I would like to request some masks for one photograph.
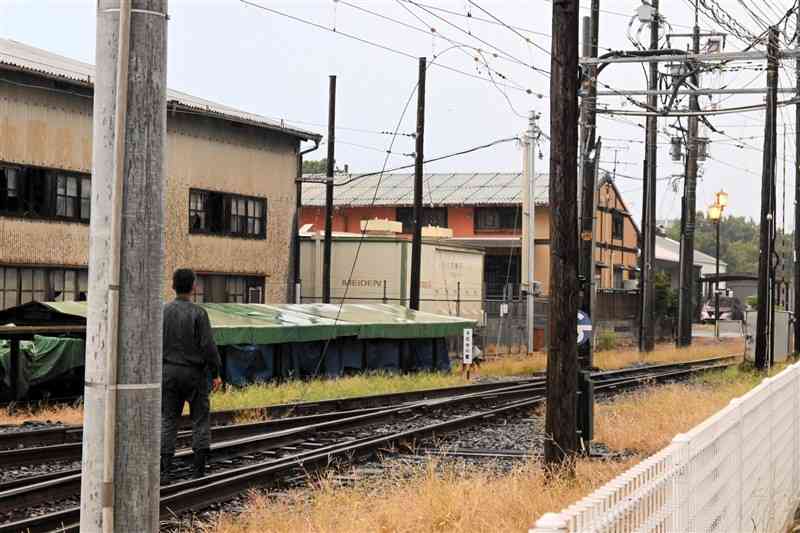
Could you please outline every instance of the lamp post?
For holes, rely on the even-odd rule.
[[[728,203],[728,194],[723,191],[719,191],[715,196],[715,203],[709,207],[708,217],[716,225],[716,249],[715,253],[716,259],[716,273],[714,286],[715,308],[715,336],[718,341],[720,336],[719,323],[720,310],[719,305],[719,283],[720,241],[720,225],[724,209]]]

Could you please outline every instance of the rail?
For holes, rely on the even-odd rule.
[[[767,378],[759,385],[686,433],[677,435],[666,448],[640,463],[588,496],[558,513],[547,513],[538,520],[529,533],[601,533],[623,531],[635,531],[640,533],[739,532],[777,533],[786,531],[800,497],[800,385],[800,363],[796,363],[772,378]]]

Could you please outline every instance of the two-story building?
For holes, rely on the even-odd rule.
[[[453,239],[482,247],[485,251],[484,276],[487,297],[501,296],[509,287],[518,288],[521,278],[522,192],[524,178],[521,173],[488,173],[454,174],[435,173],[423,175],[424,224],[450,228],[453,232]],[[337,176],[336,182],[341,183],[335,189],[333,231],[359,233],[361,220],[379,218],[403,222],[404,233],[411,233],[413,212],[413,174],[383,174],[354,179],[354,176]],[[614,182],[606,178],[599,183],[595,233],[597,245],[595,255],[599,290],[624,290],[627,281],[637,279],[638,230]],[[541,285],[545,295],[549,292],[550,244],[550,217],[547,175],[538,175],[535,186],[535,254],[534,277]],[[300,224],[312,224],[315,231],[324,228],[325,185],[315,183],[304,183]]]
[[[190,267],[199,273],[197,300],[211,302],[284,302],[291,287],[291,245],[295,225],[296,185],[301,141],[320,141],[318,134],[289,127],[266,118],[174,91],[167,90],[167,138],[165,204],[165,279],[178,267]],[[91,204],[93,66],[10,40],[0,39],[0,310],[34,300],[77,300],[86,299],[89,243],[89,219]],[[171,294],[170,283],[164,282],[165,298]]]

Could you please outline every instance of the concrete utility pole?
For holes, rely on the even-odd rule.
[[[654,349],[654,324],[655,298],[654,275],[655,249],[655,212],[657,156],[657,116],[648,116],[646,120],[646,147],[642,219],[642,238],[641,277],[641,318],[639,344],[639,351],[649,352]],[[658,50],[659,14],[659,0],[651,0],[652,18],[650,24],[651,35],[650,50]],[[652,61],[649,65],[648,90],[658,90],[658,63]],[[647,97],[648,106],[652,109],[657,108],[657,96],[652,94]]]
[[[325,227],[323,257],[323,303],[331,303],[331,272],[332,238],[334,181],[335,157],[335,121],[336,99],[336,75],[331,75],[329,79],[329,108],[328,129],[327,148],[326,187]]]
[[[96,72],[93,111],[93,158],[90,248],[89,308],[87,320],[86,372],[81,495],[81,532],[154,532],[159,530],[159,465],[162,341],[164,203],[163,198],[166,132],[166,0],[99,0],[97,4]]]
[[[687,159],[684,187],[683,217],[680,265],[679,317],[677,345],[683,347],[691,345],[692,341],[692,321],[694,308],[693,301],[695,292],[694,285],[694,238],[696,219],[696,189],[698,166],[698,119],[695,115],[688,118]],[[699,54],[700,36],[700,30],[698,20],[698,0],[695,0],[695,22],[693,30],[693,54]],[[692,62],[692,68],[696,71],[691,77],[693,87],[699,87],[698,63]],[[690,96],[690,110],[699,111],[698,95],[694,94]]]
[[[414,185],[414,202],[413,213],[414,225],[412,241],[412,252],[410,282],[410,309],[420,310],[421,258],[423,211],[422,199],[423,189],[424,135],[425,107],[425,95],[426,73],[427,66],[425,57],[419,57],[416,139]]]
[[[795,146],[796,150],[795,165],[795,191],[794,224],[793,242],[794,248],[793,281],[794,299],[793,303],[794,323],[794,353],[800,352],[800,230],[800,128],[796,127],[800,124],[800,102],[795,107],[796,122],[795,127]],[[800,56],[796,60],[796,96],[800,99]],[[800,46],[800,30],[796,34],[796,47]],[[797,27],[800,27],[800,10],[797,10]]]
[[[576,344],[578,296],[578,271],[577,208],[575,200],[577,196],[578,124],[578,75],[579,0],[553,1],[552,16],[551,77],[550,90],[551,102],[549,191],[551,209],[550,306],[547,382],[545,461],[550,466],[560,465],[578,450],[577,419],[577,403],[578,365]]]
[[[582,118],[581,157],[583,162],[581,172],[580,233],[580,273],[583,283],[580,308],[589,317],[593,316],[593,296],[596,283],[594,269],[594,237],[596,182],[597,172],[595,162],[600,160],[596,152],[594,158],[589,157],[595,149],[596,135],[596,86],[597,66],[587,66],[585,76],[585,95],[582,100],[581,113]],[[597,57],[598,50],[599,0],[591,0],[591,17],[583,17],[583,57]],[[586,370],[593,366],[593,342],[586,342],[579,347],[578,356],[581,369]]]
[[[529,126],[525,141],[525,164],[524,207],[525,229],[523,237],[523,248],[525,252],[522,257],[522,266],[524,278],[523,282],[526,286],[526,316],[527,344],[529,353],[534,352],[535,336],[535,296],[534,292],[535,284],[535,190],[536,177],[535,168],[537,139],[539,134],[539,128],[537,123],[538,113],[531,111],[529,115]]]
[[[763,157],[761,201],[759,269],[758,290],[758,312],[756,329],[755,364],[756,368],[766,370],[769,364],[770,347],[775,339],[770,338],[768,343],[772,300],[771,302],[771,280],[773,249],[772,229],[774,222],[775,175],[776,149],[776,118],[778,74],[778,30],[772,26],[769,31],[768,41],[767,78],[766,115]]]

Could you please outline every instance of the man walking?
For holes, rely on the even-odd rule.
[[[168,474],[174,454],[179,421],[185,401],[189,403],[193,429],[192,446],[194,454],[193,478],[203,477],[210,450],[210,410],[209,397],[210,389],[217,390],[221,384],[220,371],[221,359],[213,338],[209,319],[206,311],[191,301],[195,286],[195,273],[189,269],[177,269],[173,276],[173,286],[177,299],[165,305],[163,319],[162,431],[161,456],[161,470],[162,480]]]

